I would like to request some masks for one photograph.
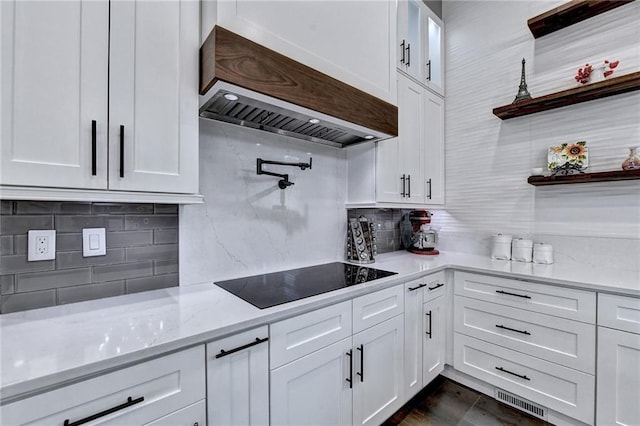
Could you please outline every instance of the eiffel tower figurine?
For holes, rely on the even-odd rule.
[[[521,78],[519,89],[517,95],[512,103],[517,103],[526,100],[531,99],[531,95],[528,91],[527,86],[525,79],[525,60],[523,57],[522,61],[522,65]]]

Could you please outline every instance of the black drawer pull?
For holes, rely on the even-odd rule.
[[[428,187],[428,193],[427,197],[428,199],[432,199],[432,179],[428,179],[427,181]]]
[[[429,312],[425,314],[429,319],[429,331],[426,331],[425,334],[427,334],[431,340],[432,336],[432,311],[430,310]]]
[[[124,125],[120,125],[120,160],[120,167],[119,172],[120,178],[124,178],[124,135],[125,129]]]
[[[402,54],[401,60],[400,58],[400,63],[404,64],[405,62],[405,41],[404,39],[400,45]]]
[[[415,287],[410,287],[409,286],[408,291],[414,291],[427,286],[426,284],[421,284]]]
[[[402,190],[401,194],[400,194],[403,199],[406,195],[405,189],[406,183],[406,179],[405,174],[402,174],[401,178],[400,178],[402,182]]]
[[[523,295],[507,292],[500,290],[496,290],[496,293],[508,295],[518,297],[529,299],[531,299],[531,297],[527,295]]]
[[[410,52],[411,54],[410,47],[410,43],[407,43],[407,59],[406,64],[409,68],[410,66]]]
[[[527,335],[531,335],[531,333],[525,330],[525,331],[515,329],[501,325],[496,324],[495,327],[523,334]]]
[[[432,291],[444,286],[444,283],[438,283],[437,285],[433,287],[429,287],[428,291]]]
[[[97,128],[97,124],[96,120],[92,120],[92,172],[92,176],[96,176],[97,174],[97,151],[96,153],[97,147],[97,131],[96,126]]]
[[[79,420],[70,423],[69,419],[65,419],[64,426],[78,426],[84,424],[113,413],[136,404],[140,403],[144,401],[144,397],[140,397],[136,399],[132,399],[132,397],[128,397],[127,402],[95,414]]]
[[[497,367],[496,365],[495,369],[512,375],[523,379],[529,381],[532,380],[525,375],[522,375],[515,373],[509,371],[501,367]]]
[[[214,357],[217,359],[234,353],[245,349],[259,344],[268,341],[268,337],[266,337],[262,339],[256,337],[255,341],[249,343],[233,349],[226,351],[223,349],[219,350],[221,351]]]
[[[407,175],[407,188],[408,186],[407,197],[410,198],[411,196],[411,176],[409,175]]]
[[[360,353],[360,372],[356,373],[360,377],[360,381],[363,382],[364,380],[364,347],[362,343],[357,349]]]
[[[431,60],[429,60],[426,64],[426,65],[428,68],[428,77],[427,75],[426,80],[431,81]]]
[[[353,387],[353,351],[351,348],[346,354],[349,358],[349,378],[345,379],[349,384],[349,388],[352,389]]]

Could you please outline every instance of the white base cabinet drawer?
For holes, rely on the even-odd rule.
[[[443,271],[432,275],[429,275],[422,279],[422,280],[426,286],[424,289],[423,301],[426,303],[427,302],[441,296],[445,294],[446,290],[445,272]]]
[[[455,287],[455,294],[459,295],[527,310],[579,321],[595,324],[596,314],[596,296],[595,292],[560,287],[517,280],[456,271],[454,275]]]
[[[460,296],[455,297],[454,331],[553,362],[591,374],[595,374],[595,325],[574,321],[533,312],[524,312],[519,309]]]
[[[352,320],[351,301],[346,301],[341,303],[277,322],[270,325],[270,370],[285,364],[352,335]]]
[[[353,332],[354,334],[391,318],[404,312],[404,289],[403,285],[398,285],[353,299]]]
[[[131,397],[131,402],[140,401],[108,414],[101,416],[90,424],[95,425],[141,425],[166,416],[205,398],[205,365],[204,344],[196,347],[149,361],[9,404],[2,407],[1,425],[62,425],[67,420],[72,423],[122,405]]]
[[[634,333],[640,334],[640,298],[636,298],[623,296],[599,293],[598,296],[598,325],[612,328]]]
[[[591,375],[469,337],[455,332],[454,337],[454,365],[455,369],[491,384],[588,424],[592,425],[594,421],[595,391],[595,377]]]

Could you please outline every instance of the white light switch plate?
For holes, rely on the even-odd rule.
[[[33,261],[50,260],[55,259],[56,241],[56,230],[30,230],[28,233],[28,261]]]
[[[106,255],[106,239],[105,228],[86,228],[82,230],[83,232],[83,257],[99,256]]]

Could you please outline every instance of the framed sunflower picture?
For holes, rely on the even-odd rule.
[[[548,170],[551,172],[556,172],[560,170],[571,170],[580,171],[586,169],[588,166],[588,149],[586,145],[586,141],[577,141],[579,142],[568,143],[564,143],[558,146],[550,146],[548,150]]]

